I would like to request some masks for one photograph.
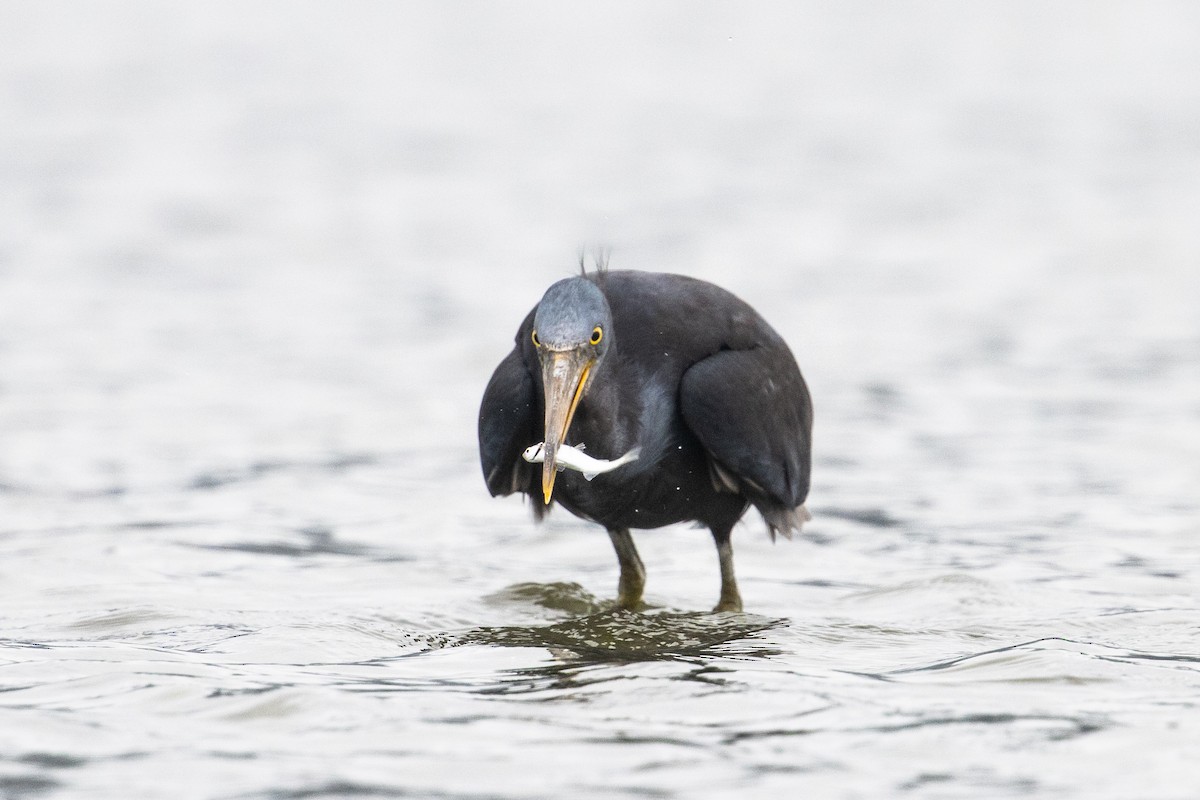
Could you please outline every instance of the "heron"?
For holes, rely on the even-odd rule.
[[[488,490],[493,497],[521,493],[531,497],[534,517],[539,522],[554,504],[607,530],[619,564],[617,607],[634,610],[642,608],[646,573],[630,531],[692,521],[710,530],[717,549],[721,590],[714,612],[741,611],[743,604],[735,576],[730,533],[751,505],[761,513],[773,542],[778,533],[790,538],[810,518],[805,506],[810,484],[813,408],[810,394],[789,346],[755,309],[729,291],[700,279],[668,273],[598,269],[554,282],[518,328],[513,349],[499,362],[484,391],[478,421],[480,459]],[[588,476],[562,468],[557,455],[564,445],[582,449],[594,459],[615,459],[637,448],[636,459],[603,474]],[[538,465],[523,458],[525,451],[540,443]]]

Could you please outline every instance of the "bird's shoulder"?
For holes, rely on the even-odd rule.
[[[600,280],[611,310],[617,333],[627,341],[631,335],[646,343],[660,344],[668,349],[685,348],[699,356],[725,349],[745,349],[779,341],[778,335],[750,305],[728,290],[703,280],[679,274],[622,270],[605,273]]]

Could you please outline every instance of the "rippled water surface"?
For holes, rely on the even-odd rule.
[[[1200,790],[1200,98],[1193,4],[846,4],[782,7],[304,4],[5,4],[0,12],[0,798],[335,798],[886,797],[1195,798]],[[605,534],[560,512],[538,527],[518,499],[489,499],[477,466],[473,425],[480,391],[524,313],[589,243],[611,246],[613,267],[680,271],[721,283],[756,305],[793,345],[817,402],[813,521],[796,541],[771,544],[761,520],[749,515],[733,539],[746,614],[708,614],[718,592],[716,557],[707,532],[680,526],[636,535],[649,575],[645,613],[613,611],[617,567]]]

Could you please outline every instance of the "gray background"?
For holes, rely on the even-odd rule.
[[[804,792],[817,797],[1194,797],[1200,789],[1197,484],[1200,473],[1200,14],[1194,4],[1064,2],[759,4],[3,3],[0,21],[0,795],[86,797],[717,797]],[[488,499],[473,450],[477,398],[522,317],[548,283],[573,271],[581,247],[610,247],[612,267],[676,271],[719,282],[755,304],[792,344],[817,401],[814,519],[804,539],[772,546],[752,514],[734,535],[747,617],[709,618],[718,578],[708,535],[683,526],[639,535],[656,613],[615,626],[588,614],[615,592],[616,566],[604,534],[562,513],[535,529],[520,501]]]

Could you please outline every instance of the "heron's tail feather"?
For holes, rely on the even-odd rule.
[[[776,541],[776,535],[781,534],[788,539],[792,539],[794,532],[801,532],[804,523],[811,519],[811,515],[804,504],[793,508],[783,508],[779,507],[759,509],[767,524],[772,541]]]

